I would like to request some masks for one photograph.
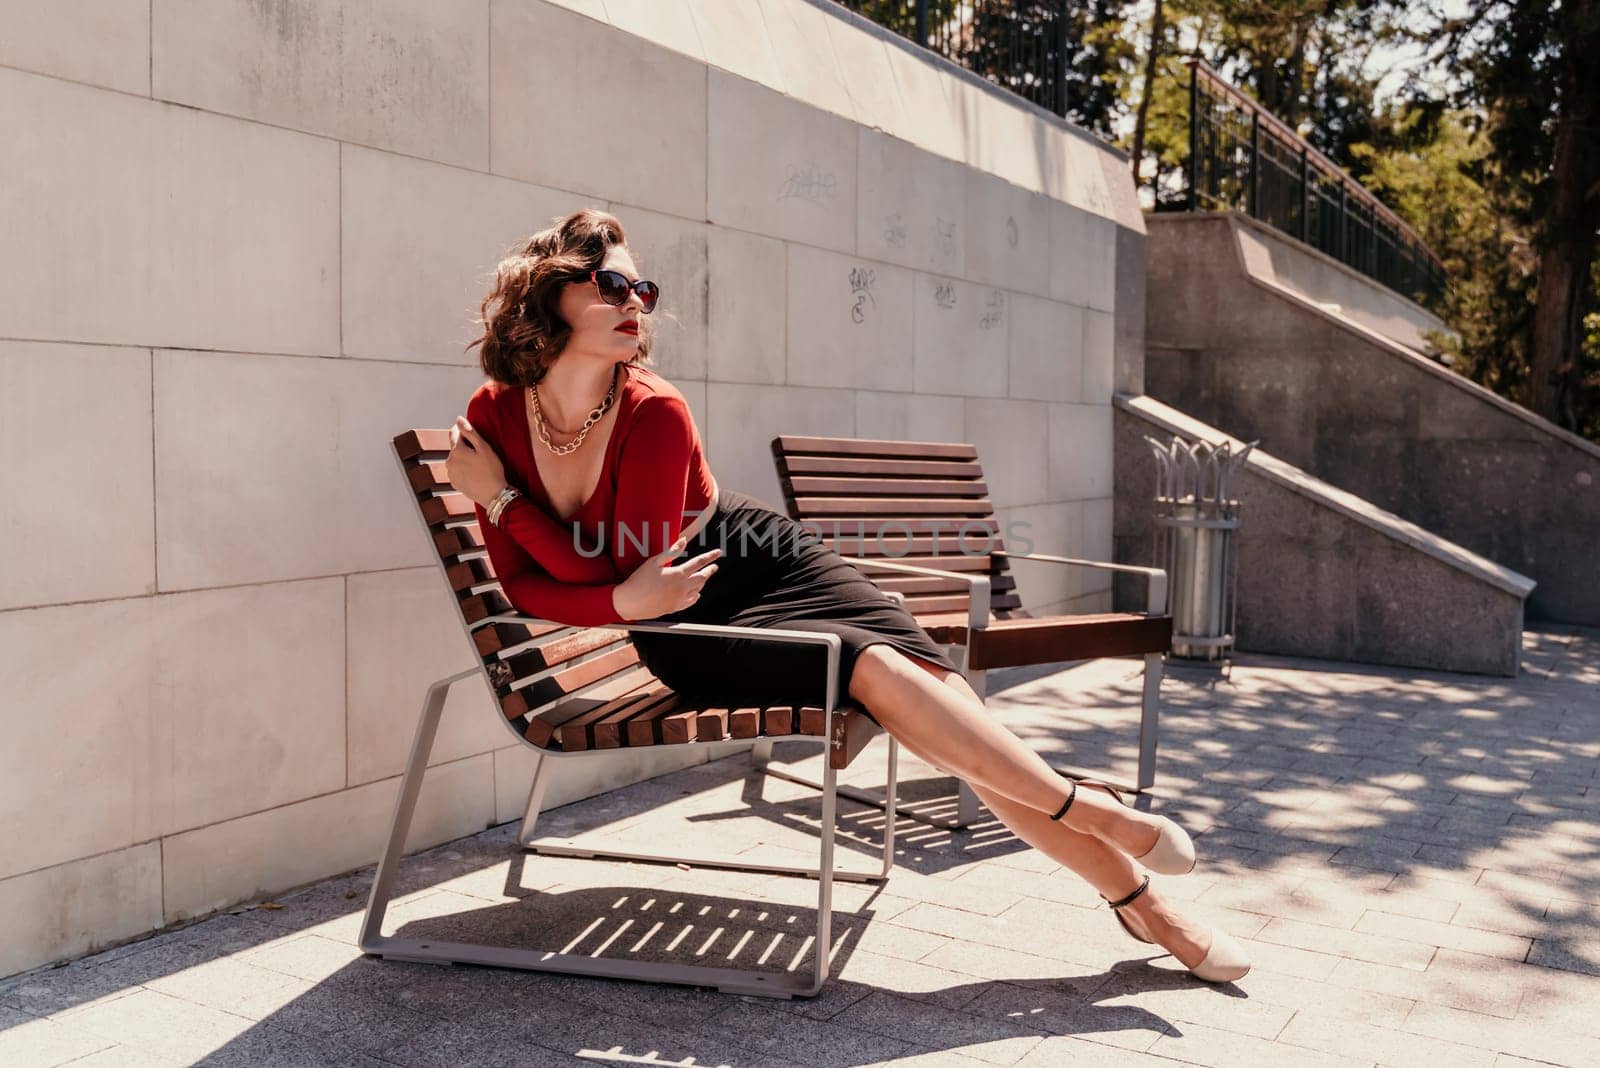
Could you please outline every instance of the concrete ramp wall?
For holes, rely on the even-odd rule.
[[[1524,602],[1535,582],[1294,467],[1257,448],[1246,461],[1237,489],[1243,518],[1235,540],[1238,563],[1237,643],[1240,650],[1370,663],[1513,676],[1519,671]],[[1154,497],[1156,465],[1144,436],[1167,440],[1174,434],[1218,444],[1236,439],[1150,397],[1118,393],[1114,401],[1116,482],[1114,525],[1117,561],[1145,564],[1155,561]],[[1136,609],[1142,590],[1117,590],[1118,605]]]
[[[1270,454],[1489,560],[1529,576],[1539,583],[1527,606],[1531,618],[1600,625],[1600,449],[1499,397],[1395,340],[1398,325],[1381,332],[1370,322],[1382,309],[1370,292],[1364,300],[1366,322],[1323,306],[1305,290],[1326,280],[1335,295],[1358,285],[1378,289],[1349,272],[1338,279],[1327,258],[1238,215],[1158,216],[1149,218],[1146,393],[1195,418],[1245,440],[1258,439]],[[1396,316],[1421,321],[1422,310],[1406,311],[1400,298],[1390,298]]]
[[[1247,216],[1216,215],[1237,221],[1234,232],[1243,266],[1254,282],[1283,290],[1418,352],[1428,352],[1427,333],[1449,331],[1445,323],[1426,309],[1380,285],[1346,265]]]

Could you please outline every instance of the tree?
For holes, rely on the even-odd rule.
[[[1136,187],[1140,184],[1145,145],[1145,136],[1153,87],[1158,75],[1165,44],[1165,24],[1163,0],[1154,0],[1150,34],[1147,40],[1143,82],[1139,95],[1131,155],[1134,183]]]
[[[1065,4],[1058,0],[976,0],[970,4],[929,10],[933,46],[987,79],[1041,105],[1049,106],[1084,127],[1109,138],[1123,109],[1122,76],[1134,64],[1134,47],[1122,31],[1134,0],[1088,0]]]
[[[1498,180],[1498,164],[1486,139],[1473,135],[1474,115],[1410,103],[1397,106],[1380,117],[1388,132],[1381,145],[1357,144],[1351,149],[1367,173],[1365,185],[1416,228],[1423,239],[1442,259],[1448,281],[1438,312],[1454,332],[1434,339],[1454,369],[1516,402],[1528,405],[1529,357],[1527,338],[1538,259],[1526,228],[1516,222],[1489,190]]]
[[[1510,314],[1501,322],[1503,344],[1527,347],[1527,406],[1572,431],[1600,432],[1600,347],[1591,343],[1586,322],[1600,308],[1594,276],[1600,244],[1600,57],[1600,0],[1468,0],[1466,15],[1452,20],[1435,11],[1424,37],[1435,46],[1435,62],[1452,65],[1462,73],[1451,102],[1479,117],[1474,130],[1486,139],[1493,165],[1479,168],[1486,188],[1509,219],[1528,233],[1537,262],[1530,315]]]
[[[1142,155],[1155,154],[1152,180],[1157,210],[1179,199],[1170,177],[1187,154],[1188,126],[1187,72],[1181,61],[1185,53],[1198,56],[1284,122],[1301,129],[1309,142],[1360,179],[1362,164],[1349,148],[1384,136],[1373,117],[1377,77],[1367,71],[1371,51],[1400,33],[1386,0],[1164,0],[1161,19],[1140,42],[1142,66],[1156,75],[1145,79],[1131,141]],[[1131,84],[1123,92],[1132,99]]]
[[[931,46],[1021,95],[1060,107],[1057,90],[1065,86],[1067,116],[1105,137],[1128,125],[1136,175],[1160,211],[1183,201],[1189,125],[1185,55],[1197,55],[1395,207],[1444,258],[1451,282],[1438,308],[1457,333],[1443,343],[1459,369],[1558,424],[1600,439],[1600,0],[1097,0],[927,0]],[[1431,72],[1449,74],[1448,92],[1413,82],[1406,107],[1378,108],[1373,58],[1384,45],[1403,40],[1430,45]],[[916,0],[845,0],[912,36]],[[1466,13],[1446,18],[1443,3]]]
[[[1068,19],[1065,36],[1068,56],[1065,79],[1067,117],[1104,137],[1112,138],[1116,123],[1127,107],[1123,87],[1137,63],[1136,50],[1126,31],[1135,3],[1131,0],[1093,0],[1088,2],[1067,5]],[[1059,3],[1044,6],[1060,7]]]

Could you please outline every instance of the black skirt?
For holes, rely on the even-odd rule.
[[[849,684],[857,658],[867,647],[882,643],[955,672],[960,668],[916,621],[913,616],[805,527],[756,498],[723,487],[715,513],[673,563],[721,547],[723,554],[695,604],[657,620],[835,633],[842,639],[836,700],[849,702]],[[740,706],[799,705],[821,706],[825,699],[826,654],[822,646],[783,644],[746,638],[633,632],[633,642],[643,663],[664,683],[688,697]]]

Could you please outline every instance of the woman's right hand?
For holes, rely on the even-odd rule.
[[[666,550],[645,560],[614,592],[613,601],[619,615],[628,621],[651,619],[683,610],[696,602],[705,583],[717,569],[716,561],[723,554],[720,548],[713,549],[675,565],[668,564],[688,543],[688,536],[683,534]]]

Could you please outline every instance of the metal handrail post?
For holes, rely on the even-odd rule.
[[[1311,197],[1309,183],[1309,160],[1307,150],[1302,146],[1300,157],[1300,184],[1301,200],[1300,223],[1298,236],[1301,241],[1309,243],[1310,221],[1309,215]]]
[[[1340,187],[1339,215],[1340,223],[1337,235],[1337,249],[1336,258],[1349,265],[1351,257],[1349,251],[1349,232],[1351,224],[1348,205],[1348,186],[1342,181]]]
[[[1055,14],[1055,23],[1053,37],[1056,59],[1056,107],[1051,110],[1064,118],[1068,111],[1069,80],[1068,43],[1067,24],[1070,0],[1059,0]]]
[[[1260,131],[1259,112],[1251,110],[1251,137],[1249,167],[1248,214],[1253,218],[1261,218],[1259,207],[1259,190],[1260,168],[1259,164],[1260,148],[1259,135]]]
[[[1197,65],[1192,59],[1189,64],[1190,70],[1189,105],[1189,183],[1187,211],[1192,212],[1197,210],[1198,201],[1199,149],[1199,119],[1198,115],[1199,95],[1199,74]]]

